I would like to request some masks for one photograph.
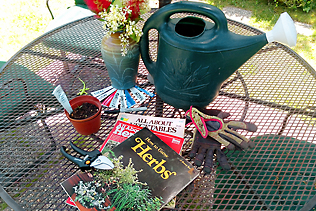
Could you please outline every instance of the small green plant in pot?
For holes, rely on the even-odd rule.
[[[77,131],[79,133],[83,135],[89,135],[98,131],[101,125],[101,102],[96,98],[92,96],[87,95],[83,95],[75,98],[69,101],[70,104],[74,111],[70,115],[65,109],[65,113],[70,122],[71,122]]]
[[[69,114],[65,108],[65,113],[67,117],[73,125],[77,131],[79,133],[83,135],[89,135],[98,131],[101,125],[101,102],[96,98],[92,96],[86,95],[87,93],[86,91],[90,89],[86,87],[86,83],[79,78],[78,79],[82,82],[83,86],[83,87],[77,95],[81,95],[69,101],[70,105],[72,108],[73,112]]]

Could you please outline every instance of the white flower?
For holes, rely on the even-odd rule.
[[[105,35],[106,37],[110,37],[112,33],[118,32],[122,32],[122,33],[119,38],[120,38],[122,47],[121,52],[122,56],[125,56],[127,54],[128,48],[130,44],[129,42],[129,38],[134,38],[137,42],[142,35],[142,31],[137,26],[135,21],[131,20],[130,20],[129,16],[131,15],[132,11],[130,7],[126,7],[122,8],[117,5],[110,5],[108,11],[104,10],[104,11],[99,13],[100,18],[104,20],[105,22],[103,26],[103,27],[106,31]],[[140,5],[140,8],[143,12],[145,8],[148,12],[149,10],[146,9],[150,8],[148,2],[147,2]],[[128,1],[123,0],[125,1],[121,2],[126,5]]]

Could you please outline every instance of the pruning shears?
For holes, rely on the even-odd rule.
[[[83,171],[88,170],[94,168],[105,170],[110,170],[114,168],[114,164],[106,157],[102,155],[100,151],[96,149],[96,150],[90,152],[83,150],[80,148],[76,146],[71,142],[70,143],[71,148],[80,154],[86,157],[82,158],[84,159],[77,158],[71,155],[66,152],[66,147],[64,146],[63,145],[60,149],[61,153],[68,159],[74,163],[79,166],[79,168]]]

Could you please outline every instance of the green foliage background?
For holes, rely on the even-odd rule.
[[[286,7],[294,9],[299,8],[300,8],[305,12],[310,12],[311,10],[316,8],[316,1],[314,0],[274,0],[277,5],[280,3],[285,5]]]

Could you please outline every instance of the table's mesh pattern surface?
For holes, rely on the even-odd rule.
[[[254,133],[239,131],[245,136],[254,140],[256,148],[245,152],[227,152],[232,167],[232,171],[222,171],[220,167],[215,166],[213,174],[202,175],[180,193],[177,197],[177,210],[300,210],[315,194],[316,188],[315,121],[315,73],[310,66],[288,48],[275,42],[266,46],[244,64],[223,86],[218,97],[208,108],[220,109],[231,114],[230,119],[254,122],[258,127],[258,131]],[[80,147],[87,149],[97,149],[111,130],[116,120],[117,114],[102,113],[102,124],[99,132],[90,136],[81,136],[74,129],[64,114],[59,104],[51,94],[54,87],[60,84],[71,100],[83,86],[78,77],[84,81],[91,92],[111,85],[100,52],[100,43],[103,33],[101,23],[93,18],[88,18],[61,28],[45,35],[24,48],[0,73],[0,97],[1,103],[0,122],[0,184],[11,196],[27,210],[77,210],[65,204],[67,196],[59,184],[79,170],[61,155],[59,150],[60,146],[69,146],[69,140],[74,141]],[[184,118],[184,112],[162,102],[158,96],[147,101],[149,109],[141,114],[169,117]],[[255,29],[230,21],[229,29],[242,35],[254,35],[262,33]],[[139,67],[138,85],[154,93],[154,86],[149,84],[146,77],[147,71],[142,61]],[[186,142],[182,154],[187,157],[190,147],[193,127],[188,127],[185,134]],[[153,31],[150,38],[151,57],[155,59],[157,54],[157,33]]]

